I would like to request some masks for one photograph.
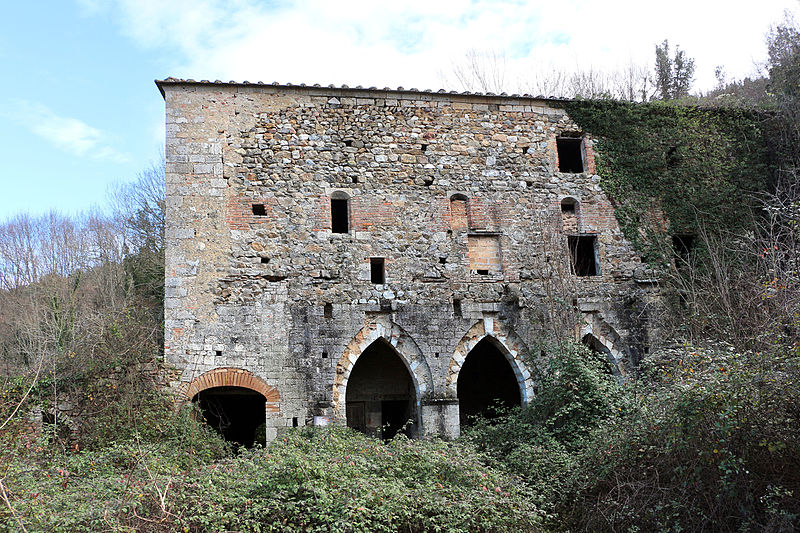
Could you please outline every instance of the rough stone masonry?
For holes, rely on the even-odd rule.
[[[536,392],[529,355],[547,335],[553,305],[565,305],[580,315],[572,334],[607,356],[615,372],[623,376],[647,348],[654,334],[645,311],[657,295],[650,281],[641,278],[642,262],[622,235],[594,167],[592,140],[573,123],[554,99],[398,90],[192,81],[170,78],[156,82],[166,101],[166,179],[167,183],[165,357],[181,376],[171,386],[188,401],[205,392],[251,392],[263,401],[268,440],[283,428],[328,420],[386,436],[390,426],[414,436],[458,436],[466,414],[486,413],[492,400],[524,405]]]

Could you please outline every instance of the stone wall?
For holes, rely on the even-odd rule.
[[[458,435],[457,376],[470,348],[486,335],[496,338],[518,378],[523,402],[534,394],[528,355],[552,329],[548,317],[556,299],[581,312],[582,320],[569,335],[594,335],[622,375],[653,339],[646,312],[655,297],[651,284],[636,281],[641,262],[621,233],[595,171],[591,138],[583,136],[584,173],[559,173],[556,138],[581,133],[555,102],[533,98],[421,92],[197,82],[169,79],[157,83],[166,100],[167,151],[166,359],[182,372],[174,387],[185,394],[202,375],[220,368],[246,370],[274,391],[267,429],[271,437],[295,418],[308,422],[317,415],[345,422],[344,390],[358,355],[380,336],[390,341],[407,367],[416,387],[420,434]],[[566,234],[595,235],[599,276],[574,276],[570,271]],[[331,197],[346,200],[346,232],[337,234],[332,226]],[[372,283],[370,258],[383,258],[385,282]],[[574,211],[562,213],[562,199],[575,203]]]

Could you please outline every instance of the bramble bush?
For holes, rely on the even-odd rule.
[[[542,513],[532,502],[527,486],[517,478],[487,465],[471,445],[437,440],[411,441],[399,436],[387,444],[342,427],[295,429],[263,449],[248,450],[216,462],[197,457],[193,467],[189,467],[185,447],[166,442],[145,442],[134,439],[93,451],[48,458],[39,455],[36,463],[17,460],[7,464],[3,475],[15,515],[2,517],[8,530],[21,525],[29,531],[321,531],[438,531],[442,532],[539,531]]]

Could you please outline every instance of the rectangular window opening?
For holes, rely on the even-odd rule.
[[[330,303],[325,303],[323,309],[323,314],[324,318],[328,319],[332,318],[333,310],[332,304]]]
[[[216,356],[220,356],[222,355],[222,351],[220,350],[215,350],[215,354]]]
[[[600,274],[600,271],[597,258],[597,237],[593,235],[591,236],[568,236],[568,246],[574,274],[578,276],[596,276]]]
[[[299,423],[298,421],[298,417],[293,417],[292,420],[292,427],[298,427]]]
[[[564,173],[580,173],[584,171],[583,158],[583,140],[579,137],[560,137],[556,139],[558,160],[558,171]]]
[[[253,215],[258,216],[266,216],[266,211],[265,204],[252,204],[252,211]]]
[[[261,257],[260,259],[260,263],[263,264],[268,264],[270,260],[268,257]]]
[[[322,358],[328,358],[328,352],[324,350],[323,349],[321,356],[322,354]]]
[[[345,234],[349,232],[349,224],[348,201],[347,199],[331,199],[331,227],[333,233],[343,233]]]
[[[461,300],[459,299],[453,299],[453,311],[454,317],[461,318],[462,316],[462,311]]]
[[[384,258],[370,258],[371,282],[375,284],[384,284],[385,280],[385,273]]]
[[[479,275],[485,276],[490,274],[488,269],[477,269],[476,272]]]

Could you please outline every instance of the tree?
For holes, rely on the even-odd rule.
[[[694,59],[688,57],[683,50],[676,46],[674,58],[670,58],[668,40],[664,40],[661,45],[656,45],[656,59],[654,76],[657,92],[663,100],[677,99],[688,96],[694,76],[695,66]]]

